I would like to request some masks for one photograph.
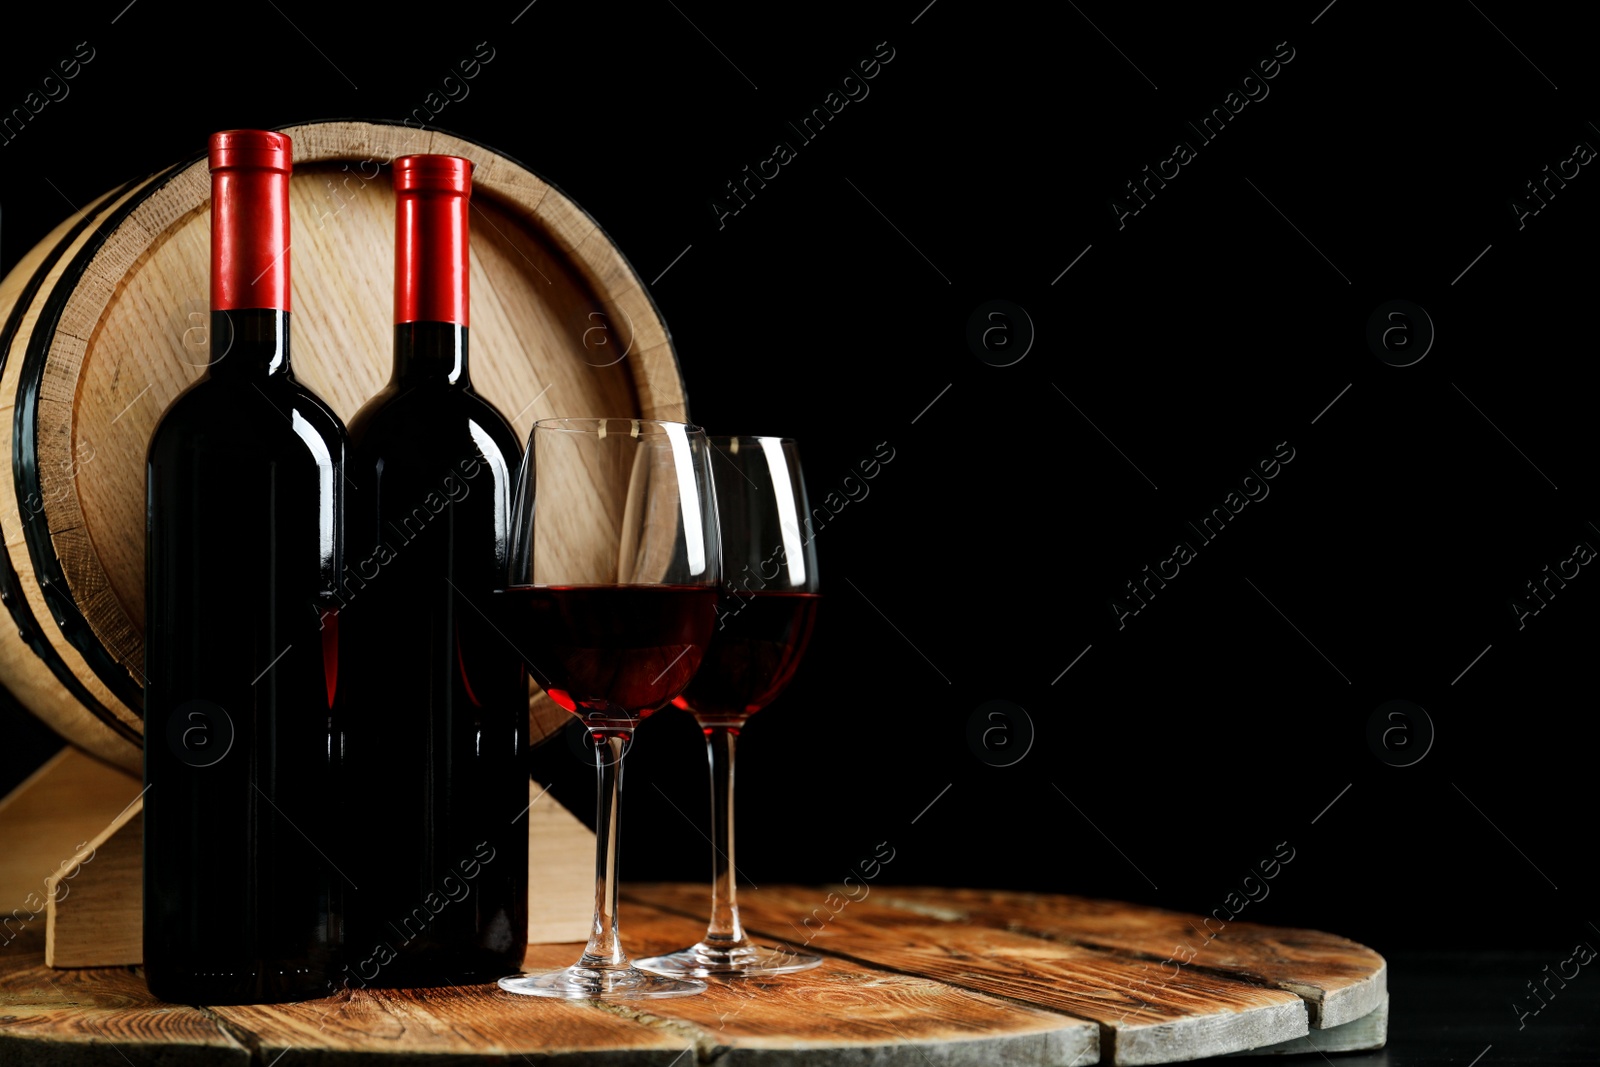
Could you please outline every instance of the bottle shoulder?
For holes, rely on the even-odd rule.
[[[338,442],[343,450],[348,448],[348,430],[344,422],[327,402],[303,383],[294,378],[291,373],[285,382],[285,394],[288,399],[288,410],[298,415],[319,432],[331,443]]]
[[[298,441],[312,452],[327,452],[329,458],[338,462],[349,449],[344,425],[332,408],[305,385],[288,376],[274,376],[263,380],[218,378],[207,375],[192,383],[168,405],[151,436],[148,453],[151,459],[169,449],[204,446],[237,447],[250,451],[279,448],[279,442]]]
[[[447,464],[452,456],[492,458],[491,451],[513,467],[521,460],[521,441],[509,422],[493,404],[468,387],[436,383],[397,387],[391,383],[371,398],[349,422],[353,451],[370,461],[436,454],[440,463]]]

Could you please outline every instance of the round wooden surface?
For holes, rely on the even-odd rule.
[[[506,994],[491,985],[409,990],[366,988],[298,1004],[204,1008],[163,1004],[150,998],[137,967],[58,971],[42,963],[42,935],[28,929],[0,957],[0,1064],[307,1064],[553,1062],[583,1064],[757,1063],[774,1067],[825,1063],[893,1067],[1166,1063],[1235,1052],[1329,1052],[1382,1046],[1387,1016],[1386,967],[1381,956],[1344,938],[1081,898],[990,891],[908,888],[865,884],[847,888],[767,887],[740,893],[745,922],[759,936],[820,952],[825,962],[813,971],[765,979],[714,980],[701,996],[618,1004],[554,1001]],[[636,956],[682,947],[703,933],[707,889],[698,885],[632,886],[621,914],[625,945]],[[550,970],[573,962],[578,945],[530,946],[525,967]]]
[[[139,768],[144,607],[144,455],[151,432],[170,401],[203,372],[208,356],[209,174],[203,158],[108,194],[53,232],[1,284],[0,401],[13,415],[14,433],[4,435],[16,477],[0,480],[0,515],[10,567],[5,598],[19,627],[0,635],[0,679],[28,706],[73,742],[131,770]],[[388,380],[392,350],[394,198],[385,164],[397,155],[424,151],[465,156],[475,161],[472,209],[472,373],[475,386],[525,435],[539,417],[605,415],[684,419],[687,403],[665,327],[636,274],[602,230],[575,203],[512,159],[450,135],[394,125],[342,122],[291,127],[296,169],[291,184],[294,372],[346,419]],[[535,741],[562,725],[565,713],[537,693],[531,734]]]

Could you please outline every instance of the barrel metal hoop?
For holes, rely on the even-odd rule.
[[[191,159],[158,172],[141,189],[103,219],[64,270],[44,302],[24,355],[14,413],[13,468],[19,499],[43,499],[41,475],[37,463],[37,407],[44,368],[64,307],[90,262],[131,213],[195,160]],[[103,684],[130,709],[143,709],[143,687],[101,643],[72,600],[72,590],[52,541],[47,515],[42,508],[30,514],[18,513],[33,569],[46,603],[60,632],[76,649]],[[94,715],[128,739],[141,743],[143,734],[93,697],[51,649],[47,658],[38,646],[50,647],[40,633],[30,643],[56,674]],[[131,181],[102,203],[110,204],[138,183]],[[90,220],[86,219],[72,232],[75,239]]]

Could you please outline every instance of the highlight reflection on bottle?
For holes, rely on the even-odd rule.
[[[528,683],[520,657],[490,620],[506,567],[512,482],[521,459],[521,445],[506,419],[472,388],[469,367],[471,161],[456,156],[416,155],[395,159],[396,247],[394,367],[390,382],[352,418],[351,567],[341,585],[348,664],[340,707],[347,710],[348,809],[375,812],[349,843],[359,891],[350,908],[350,947],[357,960],[393,955],[372,981],[379,985],[485,981],[517,970],[526,947],[527,826],[528,782],[525,761]],[[460,865],[475,856],[478,869],[468,884]]]
[[[303,999],[322,995],[340,942],[342,876],[328,861],[337,747],[332,744],[330,706],[337,687],[337,619],[326,610],[342,561],[346,436],[338,416],[293,377],[290,367],[289,138],[279,133],[240,130],[217,133],[210,140],[212,252],[209,364],[204,375],[170,404],[153,434],[147,454],[144,866],[144,964],[151,991],[166,1001],[215,1004]]]

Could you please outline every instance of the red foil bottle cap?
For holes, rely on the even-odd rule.
[[[397,158],[393,164],[393,180],[396,193],[395,323],[443,322],[469,326],[469,212],[473,163],[465,158],[440,155],[415,155]]]
[[[470,194],[473,163],[466,158],[443,155],[420,154],[396,158],[393,164],[393,181],[396,192],[413,191],[451,193],[466,196]]]
[[[209,140],[209,162],[211,171],[230,168],[273,171],[289,174],[292,169],[292,141],[287,135],[273,131],[247,130],[231,130],[214,133]]]
[[[292,140],[286,135],[271,131],[235,130],[213,133],[209,145],[209,163],[212,179],[212,239],[211,310],[260,309],[290,310],[290,277],[289,182],[292,169]]]

